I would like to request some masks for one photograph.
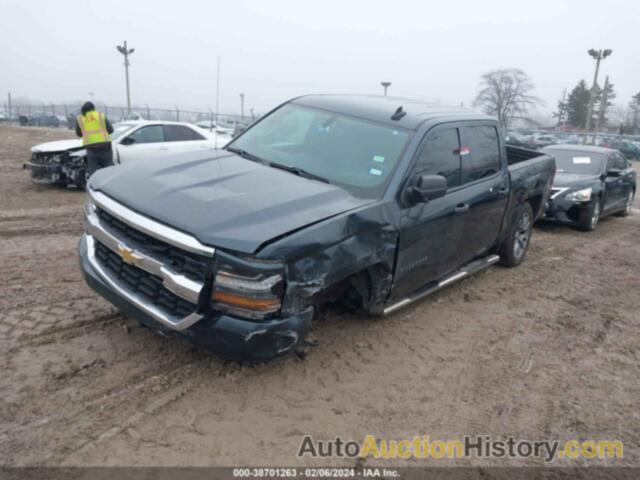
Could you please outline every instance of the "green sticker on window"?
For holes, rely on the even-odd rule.
[[[384,156],[376,155],[373,158],[373,160],[374,162],[383,163],[385,159],[385,157]]]

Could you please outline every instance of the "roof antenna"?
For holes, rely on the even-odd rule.
[[[404,111],[402,106],[399,106],[396,110],[394,114],[391,116],[391,120],[397,121],[404,117],[406,114],[406,112]]]

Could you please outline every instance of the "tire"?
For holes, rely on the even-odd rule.
[[[78,173],[75,183],[76,187],[80,189],[81,190],[85,190],[87,181],[86,169],[82,168]]]
[[[600,201],[599,197],[592,200],[589,208],[582,210],[579,215],[578,220],[578,226],[579,230],[584,231],[594,231],[600,219],[601,209]]]
[[[633,205],[635,192],[632,189],[628,194],[627,201],[625,205],[624,209],[617,213],[616,214],[617,216],[622,217],[627,217],[631,212]]]
[[[511,268],[519,265],[524,259],[530,242],[534,220],[532,208],[527,201],[518,207],[506,238],[503,242],[498,250],[501,265]]]

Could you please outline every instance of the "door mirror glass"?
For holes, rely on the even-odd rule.
[[[135,143],[135,139],[133,137],[129,136],[122,139],[123,140],[119,143],[122,145],[130,145]]]
[[[409,187],[408,192],[409,192],[411,201],[418,203],[425,203],[431,200],[439,198],[445,195],[447,190],[447,179],[440,175],[420,175],[414,179],[413,186]]]
[[[607,171],[607,176],[613,177],[617,177],[621,176],[622,173],[620,169],[614,168],[612,168]]]

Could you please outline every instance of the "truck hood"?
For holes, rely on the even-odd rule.
[[[90,187],[105,194],[135,211],[194,236],[203,244],[244,253],[255,253],[265,243],[327,218],[372,202],[352,196],[342,188],[301,177],[248,160],[226,151],[217,151],[203,159],[195,154],[157,160],[149,159],[99,170],[90,180]]]
[[[53,141],[40,144],[34,146],[31,148],[31,152],[51,153],[76,150],[83,148],[81,139],[70,139],[66,140]]]
[[[557,172],[553,182],[553,187],[578,187],[584,185],[585,188],[590,186],[594,183],[599,181],[599,175],[588,175],[576,174]]]

